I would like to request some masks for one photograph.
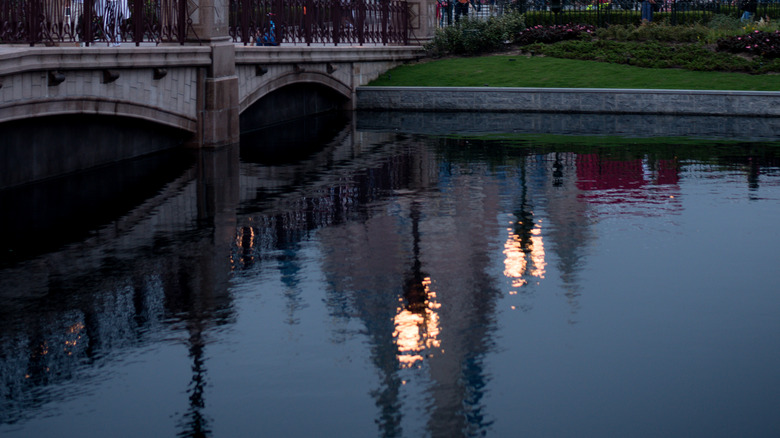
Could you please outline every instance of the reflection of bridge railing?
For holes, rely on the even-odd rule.
[[[114,43],[127,42],[139,43],[144,42],[178,42],[183,44],[187,36],[187,27],[190,23],[186,0],[4,0],[0,5],[0,43],[28,43],[32,45],[38,43],[49,44],[63,42],[76,42],[88,44],[98,42]]]
[[[234,41],[249,44],[255,44],[258,38],[268,37],[278,43],[307,44],[315,43],[386,44],[408,44],[409,14],[407,2],[402,0],[230,0],[230,33]]]

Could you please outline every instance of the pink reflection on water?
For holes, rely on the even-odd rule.
[[[679,179],[679,165],[676,160],[650,160],[646,158],[626,160],[617,160],[597,154],[579,154],[576,158],[577,180],[576,186],[582,192],[577,198],[589,204],[608,205],[616,214],[630,214],[644,216],[657,216],[681,211]]]

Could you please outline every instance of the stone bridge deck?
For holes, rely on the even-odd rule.
[[[422,47],[403,46],[321,47],[291,46],[265,47],[237,46],[231,43],[206,45],[136,46],[47,47],[0,46],[0,123],[35,116],[74,114],[99,114],[139,118],[174,127],[193,134],[195,143],[208,146],[234,142],[239,134],[238,115],[263,97],[280,88],[298,83],[315,83],[333,90],[348,100],[353,108],[356,88],[365,84],[393,66],[422,56]]]

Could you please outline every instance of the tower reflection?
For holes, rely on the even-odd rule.
[[[398,358],[403,367],[410,367],[423,359],[422,353],[426,350],[440,347],[439,334],[439,324],[437,311],[441,306],[436,300],[436,293],[430,290],[431,279],[421,270],[420,251],[420,234],[419,227],[421,207],[419,201],[412,201],[410,208],[410,218],[412,222],[413,252],[413,263],[410,271],[406,275],[403,288],[403,299],[399,300],[398,312],[394,319],[396,329],[393,334],[399,350]]]

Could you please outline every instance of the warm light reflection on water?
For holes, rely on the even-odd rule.
[[[442,305],[436,301],[436,293],[430,290],[431,278],[425,278],[423,284],[427,298],[423,307],[412,310],[404,306],[404,299],[398,300],[402,306],[397,309],[397,314],[394,319],[395,330],[392,335],[396,340],[399,361],[404,368],[410,367],[423,360],[425,354],[441,346],[441,342],[438,338],[440,329],[438,312]]]
[[[504,261],[505,268],[504,273],[505,276],[512,279],[512,288],[519,288],[526,284],[527,280],[523,277],[527,275],[541,279],[544,278],[546,264],[541,225],[541,220],[530,231],[530,235],[526,238],[515,233],[513,228],[507,228],[509,233],[507,240],[504,245],[504,249],[503,253],[506,257]],[[516,293],[516,291],[510,291],[510,295]],[[530,270],[528,270],[529,261],[531,262],[530,266]]]

